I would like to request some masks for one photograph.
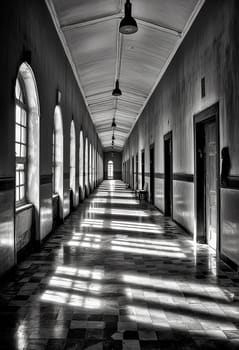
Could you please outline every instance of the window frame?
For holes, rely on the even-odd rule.
[[[16,80],[15,91],[15,137],[14,141],[15,149],[15,204],[17,208],[22,206],[28,203],[27,196],[27,192],[28,170],[28,142],[29,134],[28,136],[29,130],[29,111],[26,94],[24,81],[19,73]],[[17,122],[17,112],[16,114],[17,105],[21,110],[20,117],[22,114],[22,110],[24,110],[26,115],[26,121],[25,125],[20,122]],[[22,164],[24,165],[23,174],[24,172],[24,182],[21,186],[20,173],[22,172],[17,170],[17,166]],[[22,145],[26,146],[25,147],[25,156],[17,156],[16,147],[18,143],[20,146],[20,155],[21,153]],[[21,91],[22,97],[22,102],[16,95],[16,90],[17,82]],[[16,141],[16,128],[17,124],[20,128],[20,141]],[[22,140],[22,129],[25,129],[25,144]],[[21,199],[21,187],[23,187],[24,196]],[[17,186],[17,177],[19,177],[19,183]],[[20,199],[17,200],[17,192]]]
[[[53,196],[57,194],[55,184],[56,186],[55,182],[56,164],[56,135],[55,124],[53,128],[52,139],[52,194]]]

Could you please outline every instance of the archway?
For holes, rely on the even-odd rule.
[[[81,129],[80,134],[80,141],[79,158],[79,175],[80,193],[80,199],[83,200],[84,198],[84,143],[83,136],[83,132]]]
[[[54,120],[53,143],[53,192],[54,194],[59,196],[59,215],[60,219],[63,219],[63,203],[64,199],[63,188],[63,129],[61,108],[58,104],[55,108],[54,116]]]
[[[73,119],[71,123],[70,136],[70,188],[72,192],[71,193],[71,205],[70,203],[71,209],[76,206],[76,144],[75,125]]]
[[[88,153],[88,139],[86,136],[85,143],[85,195],[88,195],[89,193],[89,170]]]
[[[113,173],[114,175],[114,166],[113,161],[108,161],[107,168],[107,177],[108,179],[112,179],[114,178]]]

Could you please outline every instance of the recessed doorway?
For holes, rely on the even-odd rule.
[[[196,237],[197,241],[208,244],[212,248],[215,250],[219,250],[220,243],[219,234],[219,159],[219,135],[218,112],[218,103],[195,116],[194,120],[195,142],[195,206],[196,228]]]
[[[107,172],[107,176],[108,180],[112,180],[114,178],[113,173],[114,175],[114,166],[113,161],[108,161]]]
[[[150,202],[153,206],[154,204],[154,184],[155,186],[154,181],[154,145],[151,145],[150,148]]]
[[[168,132],[164,137],[164,169],[165,173],[164,184],[165,214],[165,216],[173,217],[172,216],[172,203],[173,199],[172,192],[173,183],[172,182],[173,178],[172,163],[172,132]]]

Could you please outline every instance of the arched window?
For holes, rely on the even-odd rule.
[[[24,88],[24,84],[22,80],[21,75],[19,73],[16,83],[15,95],[16,97],[16,104],[15,135],[15,145],[16,167],[16,205],[18,206],[26,202],[27,180],[27,166],[28,144],[28,137],[27,139],[28,131],[28,108],[25,96]]]
[[[52,165],[53,179],[52,188],[53,194],[57,194],[59,195],[60,205],[60,212],[59,212],[61,219],[63,216],[63,133],[62,116],[60,106],[55,106],[54,119],[53,139],[52,160]]]
[[[88,194],[89,179],[88,176],[89,171],[88,170],[89,163],[88,162],[88,138],[86,138],[85,141],[85,188],[87,192],[85,193]]]
[[[108,161],[107,177],[109,179],[113,179],[113,171],[114,173],[113,165],[113,161]]]
[[[73,202],[75,202],[74,197],[75,197],[76,189],[76,145],[75,126],[73,119],[71,123],[70,136],[70,187],[73,192]]]
[[[90,189],[92,186],[92,146],[93,145],[89,144],[89,179]]]
[[[32,69],[28,64],[24,62],[20,66],[17,77],[15,87],[15,168],[16,172],[15,193],[16,215],[20,214],[19,207],[26,204],[31,204],[34,208],[33,214],[34,218],[33,222],[34,228],[30,227],[27,228],[35,234],[34,239],[39,240],[40,238],[40,193],[39,189],[40,185],[39,162],[40,155],[39,148],[40,111],[38,93],[35,78]],[[31,239],[31,237],[26,238],[23,239],[25,233],[21,232],[21,227],[18,227],[18,219],[15,224],[17,235],[22,234],[22,236],[15,237],[16,241],[17,250],[22,248],[27,243],[27,239]],[[30,213],[28,205],[23,210],[28,210],[28,214]],[[32,222],[32,218],[30,214],[29,222]]]
[[[39,120],[40,112],[38,94],[34,75],[30,67],[27,63],[23,63],[20,67],[16,81],[15,90],[15,145],[16,167],[16,207],[27,202],[33,203],[38,210],[39,208]]]
[[[83,136],[83,132],[81,129],[80,134],[80,141],[79,158],[79,175],[80,193],[80,198],[83,199],[84,197],[84,143]]]
[[[95,149],[93,144],[92,147],[92,186],[94,190],[95,184]]]

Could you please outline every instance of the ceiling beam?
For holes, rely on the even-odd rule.
[[[96,18],[85,21],[79,22],[74,23],[70,24],[63,25],[61,26],[62,30],[67,31],[75,29],[84,27],[101,23],[112,20],[121,18],[123,15],[123,14],[121,11],[107,16],[101,17]]]
[[[144,19],[139,18],[135,17],[135,20],[140,24],[143,26],[159,31],[165,32],[173,35],[176,36],[180,37],[182,33],[181,31],[177,30],[174,28],[163,25],[152,23]]]
[[[123,13],[124,12],[120,11],[119,12],[106,16],[92,19],[85,21],[73,23],[71,24],[61,25],[61,29],[64,31],[68,31],[96,24],[105,22],[116,19],[117,20],[122,18],[123,17]],[[153,23],[148,21],[148,20],[137,17],[134,17],[138,23],[142,25],[143,26],[156,30],[166,32],[176,36],[181,36],[181,31],[177,30],[174,28],[163,25]]]

